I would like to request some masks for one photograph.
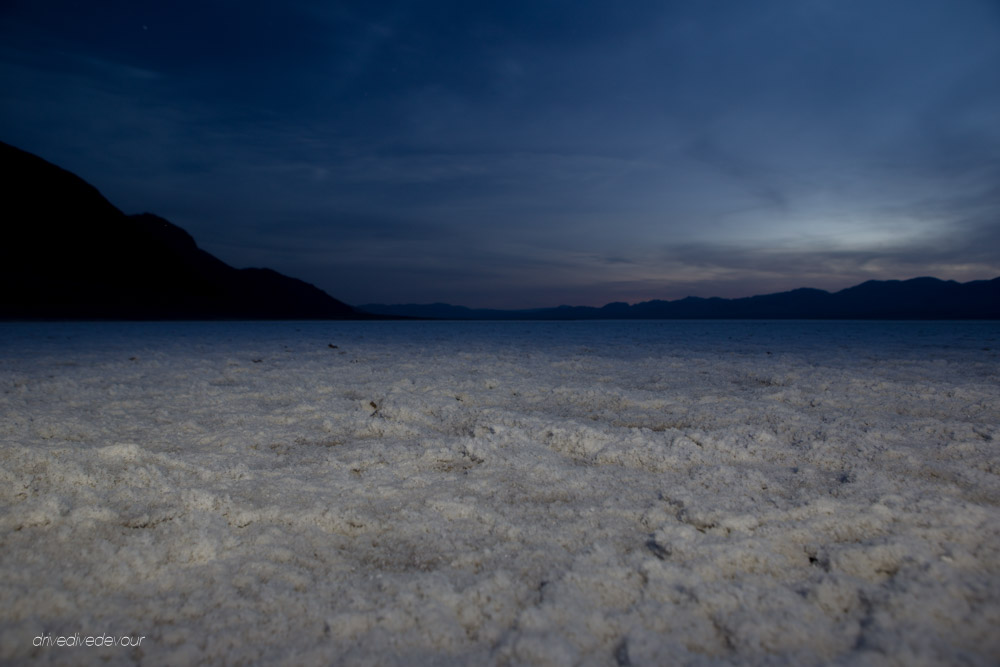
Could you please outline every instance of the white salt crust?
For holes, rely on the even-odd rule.
[[[474,323],[369,323],[0,324],[0,663],[367,665],[509,664],[566,665],[992,665],[1000,656],[1000,325],[993,323],[694,322]],[[139,648],[34,647],[33,637],[77,633],[145,636]]]

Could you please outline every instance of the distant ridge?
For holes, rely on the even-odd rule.
[[[367,304],[357,308],[371,313],[433,319],[474,320],[511,320],[684,319],[888,319],[892,320],[949,319],[1000,319],[1000,278],[961,283],[928,277],[907,280],[871,281],[833,293],[818,289],[802,288],[780,293],[733,299],[689,297],[672,301],[655,300],[633,304],[611,303],[599,308],[561,306],[557,308],[522,310],[472,309],[440,303],[425,305],[397,305]]]
[[[268,269],[235,269],[198,247],[188,232],[153,214],[125,215],[84,180],[34,155],[0,142],[0,185],[2,189],[3,241],[0,245],[0,319],[370,319],[376,316],[358,311],[309,284]]]

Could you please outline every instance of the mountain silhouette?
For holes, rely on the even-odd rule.
[[[870,281],[833,293],[818,289],[802,288],[786,292],[735,299],[689,297],[673,301],[654,300],[630,305],[619,302],[608,304],[600,308],[564,306],[529,310],[507,310],[473,309],[439,303],[424,305],[409,304],[401,305],[367,304],[357,308],[372,313],[433,319],[490,320],[512,319],[541,320],[640,319],[970,319],[1000,319],[1000,278],[961,283],[929,277],[908,280]]]
[[[333,298],[312,285],[267,269],[235,269],[200,248],[185,230],[153,214],[125,215],[81,178],[34,155],[0,142],[0,180],[3,190],[4,239],[0,247],[0,318],[106,319],[367,319],[373,317]]]
[[[392,317],[463,320],[480,319],[576,320],[597,319],[1000,319],[1000,278],[962,283],[925,277],[902,281],[870,281],[834,293],[808,288],[737,299],[689,297],[673,301],[654,300],[631,305],[617,301],[599,308],[566,306],[526,310],[471,309],[442,303],[397,305],[372,304],[353,308],[305,282],[264,268],[235,269],[198,247],[194,239],[181,228],[154,214],[125,215],[85,181],[37,156],[0,142],[0,180],[3,190],[3,240],[0,244],[0,319],[362,319]]]

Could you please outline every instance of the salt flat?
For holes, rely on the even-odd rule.
[[[0,330],[0,662],[37,664],[245,664],[862,665],[997,664],[1000,654],[1000,323],[705,322],[470,323],[284,323],[4,323]],[[144,636],[138,648],[33,646],[35,637],[75,635]]]

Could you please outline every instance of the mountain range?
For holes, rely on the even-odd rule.
[[[633,304],[611,303],[601,307],[569,307],[516,310],[473,309],[441,303],[397,305],[373,304],[351,307],[312,285],[265,268],[235,269],[203,250],[185,230],[154,214],[125,215],[83,179],[34,155],[0,142],[0,183],[4,220],[0,259],[0,319],[365,319],[406,318],[464,320],[727,319],[1000,319],[1000,278],[962,283],[925,277],[902,281],[870,281],[833,293],[808,287],[780,293],[734,299],[690,297],[673,301],[654,300]]]
[[[586,320],[609,319],[1000,319],[1000,278],[962,283],[921,276],[910,280],[869,281],[834,293],[818,289],[802,288],[780,293],[732,299],[689,297],[672,301],[655,300],[633,304],[618,302],[599,307],[561,307],[525,310],[472,309],[440,303],[396,305],[370,304],[359,306],[364,311],[379,314],[421,318],[462,320]]]

